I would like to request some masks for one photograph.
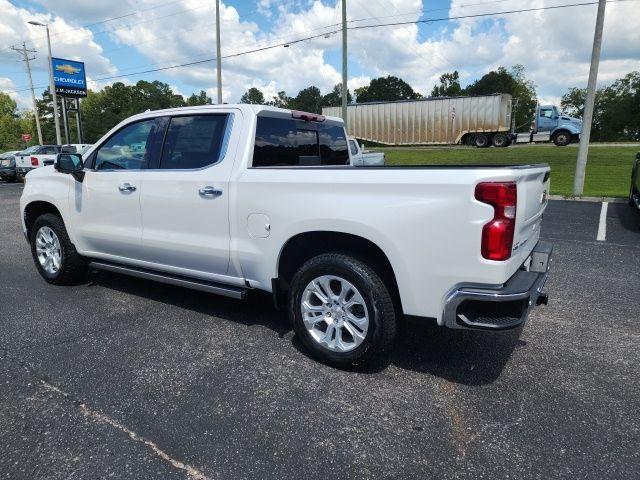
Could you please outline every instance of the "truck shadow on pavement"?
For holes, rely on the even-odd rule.
[[[403,324],[390,360],[396,366],[404,369],[436,376],[454,383],[472,386],[489,384],[498,379],[516,348],[526,345],[526,342],[520,339],[522,328],[498,332],[451,330],[437,326],[435,322],[407,320]]]
[[[483,385],[491,383],[499,377],[515,348],[527,344],[520,337],[521,329],[499,332],[454,331],[442,328],[429,321],[404,320],[400,326],[396,343],[391,354],[368,366],[352,369],[353,373],[375,374],[384,371],[391,365],[399,368],[440,377],[451,382],[466,385]],[[292,329],[285,312],[275,310],[269,293],[255,292],[245,301],[238,301],[215,295],[104,272],[96,272],[89,276],[90,284],[136,296],[235,323],[260,326],[270,329],[282,339],[288,339],[292,346],[303,355],[308,355],[292,333]]]

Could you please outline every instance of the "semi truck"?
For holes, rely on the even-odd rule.
[[[550,105],[538,105],[530,131],[516,134],[513,127],[512,116],[513,103],[512,95],[499,93],[489,95],[433,98],[405,101],[352,104],[347,107],[347,125],[349,135],[365,141],[386,145],[437,145],[464,144],[482,148],[491,146],[506,147],[513,143],[552,141],[559,146],[564,146],[579,137],[582,124],[581,120],[561,115],[557,107]],[[341,116],[341,107],[324,107],[323,114],[329,116]]]

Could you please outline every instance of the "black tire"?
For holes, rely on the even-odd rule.
[[[388,352],[395,338],[397,325],[393,300],[389,289],[377,272],[364,262],[342,253],[327,253],[314,257],[301,266],[293,277],[288,296],[288,309],[295,333],[305,348],[314,357],[325,363],[339,367],[362,365]],[[363,340],[357,347],[345,352],[338,352],[321,345],[306,328],[303,318],[301,303],[304,292],[311,281],[324,275],[338,276],[352,284],[364,300],[369,315],[369,325]]]
[[[87,269],[85,258],[78,254],[74,246],[70,240],[63,221],[59,216],[48,213],[40,216],[36,219],[31,229],[30,238],[31,250],[34,262],[38,271],[43,278],[49,283],[57,285],[67,285],[76,283],[81,280],[86,276]],[[56,272],[52,273],[45,270],[39,261],[36,250],[36,240],[38,232],[43,227],[48,227],[56,234],[60,247],[60,267]]]
[[[493,146],[499,148],[504,148],[509,146],[511,142],[509,138],[506,134],[502,133],[498,133],[493,136],[492,141]]]
[[[491,143],[489,136],[485,134],[476,134],[473,140],[473,145],[478,148],[485,148],[490,147]]]
[[[557,146],[566,146],[570,144],[571,142],[571,134],[565,131],[561,131],[554,134],[552,139],[554,144]]]

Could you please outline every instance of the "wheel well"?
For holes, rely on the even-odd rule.
[[[565,133],[569,135],[571,138],[572,134],[569,130],[562,128],[559,129],[555,130],[552,135],[552,138],[559,134],[560,133]]]
[[[392,265],[383,250],[371,241],[359,236],[340,232],[320,231],[301,233],[293,237],[287,241],[281,252],[278,263],[278,277],[274,283],[274,293],[278,304],[283,305],[284,295],[288,290],[292,279],[295,273],[306,261],[320,254],[331,252],[338,252],[345,253],[366,263],[376,271],[387,285],[394,300],[396,310],[401,313],[401,305],[398,287]]]
[[[42,201],[35,201],[28,204],[25,208],[24,214],[25,226],[27,230],[27,235],[30,239],[31,229],[34,223],[38,217],[44,214],[49,213],[56,215],[62,218],[62,216],[57,208],[52,204],[48,202]]]

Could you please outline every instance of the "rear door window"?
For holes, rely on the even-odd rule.
[[[349,165],[348,145],[343,126],[320,123],[299,121],[292,119],[263,116],[259,116],[257,121],[253,163],[253,167],[295,166]]]
[[[225,134],[228,115],[224,114],[212,114],[208,115],[195,115],[172,117],[167,130],[161,156],[160,169],[194,169],[206,167],[219,162]]]

